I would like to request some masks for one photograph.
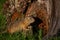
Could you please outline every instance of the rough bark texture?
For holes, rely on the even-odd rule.
[[[60,24],[59,26],[60,22],[60,5],[59,7],[60,3],[60,0],[51,0],[52,6],[51,15],[51,19],[50,28],[48,34],[42,39],[44,40],[48,40],[50,37],[57,36],[58,29],[59,31],[60,29]]]

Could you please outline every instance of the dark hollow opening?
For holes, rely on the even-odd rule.
[[[36,38],[37,39],[39,38],[37,37],[39,33],[38,32],[39,30],[38,25],[43,22],[42,20],[37,17],[33,17],[35,20],[36,21],[30,24],[32,27],[33,34]]]

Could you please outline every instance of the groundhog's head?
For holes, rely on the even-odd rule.
[[[33,17],[25,17],[24,21],[25,19],[25,23],[30,24],[34,22],[35,21]]]

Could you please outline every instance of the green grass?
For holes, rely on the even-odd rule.
[[[52,37],[50,38],[48,39],[50,40],[60,40],[60,37]]]
[[[6,24],[6,17],[2,15],[4,14],[0,13],[0,31],[5,28]]]
[[[6,0],[0,0],[0,12],[2,8],[4,3]]]
[[[16,32],[18,33],[10,34],[6,33],[0,34],[0,40],[31,40],[35,40],[34,36],[30,35],[30,34],[26,37],[23,32]],[[27,38],[28,39],[26,39],[26,38]],[[41,39],[40,38],[40,40],[41,40]]]

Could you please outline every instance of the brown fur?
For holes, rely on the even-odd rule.
[[[12,35],[12,33],[24,30],[24,32],[27,28],[29,24],[30,26],[30,23],[34,22],[34,19],[30,17],[26,17],[23,21],[16,23],[12,24],[11,26],[7,28],[8,33],[11,33]],[[26,21],[26,19],[27,19],[27,20]]]

